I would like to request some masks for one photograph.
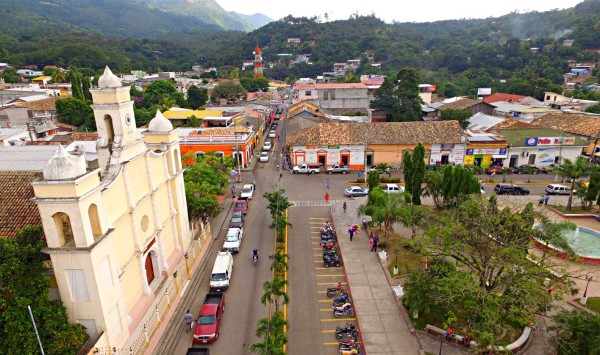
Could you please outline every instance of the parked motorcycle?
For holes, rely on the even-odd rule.
[[[362,352],[362,347],[360,344],[356,343],[356,340],[352,339],[347,340],[349,341],[340,341],[339,344],[339,350],[342,351],[349,351],[356,350],[357,352],[356,351],[357,354]]]
[[[339,284],[335,287],[333,287],[327,288],[327,297],[330,298],[331,298],[337,294],[342,295],[349,293],[347,291],[341,283],[337,283]]]
[[[324,267],[329,268],[327,267],[333,266],[337,266],[338,268],[341,264],[341,260],[339,256],[339,254],[324,254],[323,257]]]
[[[337,298],[333,300],[333,305],[335,305],[339,306],[351,301],[349,296],[347,295],[349,294],[342,294],[341,297]]]
[[[334,318],[338,318],[342,316],[349,317],[354,317],[355,313],[350,303],[346,303],[340,306],[336,306],[334,305],[332,306]]]
[[[335,332],[335,336],[337,340],[341,339],[345,337],[347,337],[351,338],[355,340],[358,339],[358,332],[356,329],[354,324],[349,323],[344,327],[336,327]]]

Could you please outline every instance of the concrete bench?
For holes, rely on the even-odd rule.
[[[429,324],[427,324],[425,328],[425,331],[429,333],[430,332],[436,333],[441,335],[445,337],[446,333],[446,330],[440,328]],[[458,344],[462,344],[463,338],[463,336],[456,334],[453,337],[454,342]],[[475,341],[471,340],[469,344],[471,346],[477,346],[477,344]]]

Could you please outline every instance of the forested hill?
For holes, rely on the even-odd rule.
[[[207,29],[218,30],[218,26],[204,22],[194,17],[162,12],[134,2],[119,0],[51,0],[47,1],[31,0],[3,0],[0,9],[0,31],[6,34],[18,36],[25,34],[31,36],[43,36],[43,32],[50,30],[62,32],[67,31],[80,31],[90,33],[100,33],[108,36],[125,37],[152,37],[178,31]]]

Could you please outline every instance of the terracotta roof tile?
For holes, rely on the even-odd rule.
[[[294,86],[294,89],[302,90],[313,89],[325,89],[348,88],[362,88],[367,89],[366,85],[362,83],[321,83],[317,84],[302,84]]]
[[[52,98],[45,99],[28,102],[19,102],[14,106],[27,108],[33,111],[55,111],[56,107],[55,105],[57,98],[52,97]]]
[[[557,113],[549,113],[533,121],[531,125],[536,126],[545,127],[549,128],[553,126],[558,128],[560,130],[582,136],[589,137],[596,137],[600,129],[600,116],[594,116],[579,114]]]
[[[483,101],[466,98],[462,98],[464,99],[461,99],[451,103],[445,104],[439,107],[438,110],[442,111],[448,109],[456,109],[463,110],[469,108],[482,102]]]
[[[305,129],[300,130],[288,136],[286,142],[290,145],[312,145],[363,144],[367,141],[368,145],[387,144],[416,144],[420,142],[426,144],[444,144],[461,143],[463,131],[458,121],[438,121],[420,122],[387,122],[366,124],[362,123],[321,123]]]
[[[0,238],[14,238],[16,233],[28,225],[36,225],[41,223],[41,218],[37,206],[29,200],[35,196],[30,182],[42,176],[41,172],[28,172],[18,171],[14,172],[6,171],[0,171],[0,186],[2,186],[2,194],[0,194]]]
[[[488,103],[492,103],[501,101],[508,102],[517,103],[521,100],[527,97],[525,96],[512,94],[500,93],[495,93],[493,94],[488,96],[483,99],[484,102]]]

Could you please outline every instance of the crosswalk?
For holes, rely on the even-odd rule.
[[[301,200],[299,201],[289,201],[294,205],[291,207],[323,207],[334,206],[340,202],[342,201],[335,200],[331,200],[327,202],[323,200]]]

